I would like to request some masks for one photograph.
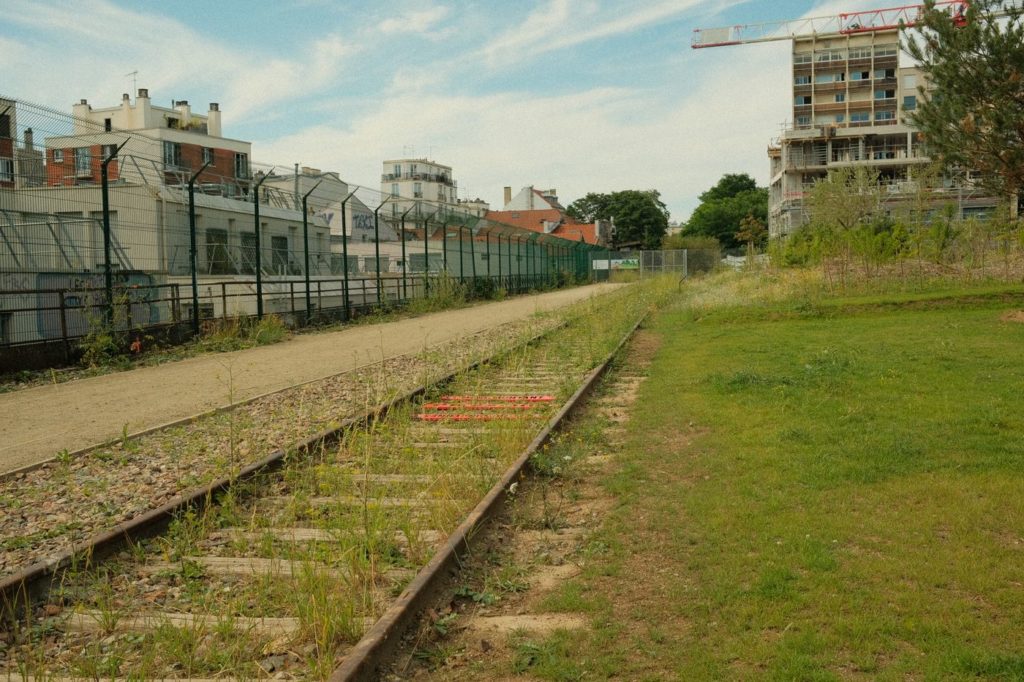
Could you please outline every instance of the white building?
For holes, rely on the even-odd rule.
[[[399,216],[418,201],[424,204],[424,212],[440,205],[458,205],[457,184],[453,178],[451,167],[423,158],[418,159],[393,159],[384,161],[381,182],[381,192],[384,197],[393,197],[385,208],[392,216]]]

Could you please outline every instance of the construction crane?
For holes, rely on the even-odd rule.
[[[924,7],[923,3],[890,8],[838,14],[838,15],[694,30],[691,47],[695,49],[786,40],[822,34],[833,34],[848,35],[895,29],[913,26],[919,21]],[[945,0],[935,3],[936,7],[947,12],[959,22],[965,21],[966,12],[970,4],[970,0]]]

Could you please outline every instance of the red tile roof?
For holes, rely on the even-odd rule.
[[[501,211],[488,211],[486,218],[493,221],[534,232],[544,233],[544,226],[545,222],[558,224],[551,234],[558,237],[579,242],[581,235],[587,243],[596,244],[596,233],[595,224],[586,224],[578,223],[573,219],[556,209],[541,209],[535,210]]]

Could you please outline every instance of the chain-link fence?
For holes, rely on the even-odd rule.
[[[675,250],[616,251],[595,252],[590,254],[591,270],[595,279],[599,281],[608,281],[616,278],[623,279],[669,274],[677,276],[681,279],[702,272],[710,272],[717,267],[720,256],[716,250],[708,249],[679,249]]]
[[[16,346],[42,346],[40,365],[73,360],[79,338],[97,329],[109,329],[127,340],[134,332],[159,333],[175,341],[197,334],[205,320],[275,313],[292,326],[347,318],[365,309],[399,304],[439,289],[440,280],[458,280],[469,295],[486,296],[501,289],[513,293],[588,279],[592,246],[491,221],[456,204],[400,197],[345,182],[337,173],[251,161],[249,143],[220,137],[219,112],[214,104],[206,117],[191,116],[186,101],[163,111],[162,118],[120,130],[115,123],[140,114],[143,89],[133,106],[126,94],[121,107],[95,111],[83,101],[70,115],[19,100],[0,97],[0,370],[18,368]]]

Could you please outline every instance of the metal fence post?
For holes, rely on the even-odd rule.
[[[195,210],[194,184],[199,175],[213,162],[211,161],[203,164],[190,178],[188,184],[189,214],[190,242],[189,262],[192,292],[192,328],[194,337],[198,337],[200,333],[197,273],[197,228]]]
[[[341,203],[342,227],[343,272],[343,308],[344,320],[347,321],[351,318],[350,301],[350,293],[349,268],[347,244],[347,216],[346,207],[347,203],[355,194],[357,190],[352,190]]]
[[[429,288],[429,253],[428,230],[429,221],[424,217],[423,224],[424,261],[424,297],[428,296]],[[419,214],[416,218],[420,218]]]
[[[101,193],[104,248],[105,298],[106,309],[105,314],[106,323],[108,327],[113,325],[114,312],[113,289],[113,279],[111,257],[111,233],[109,195],[109,175],[108,168],[109,164],[128,141],[126,140],[101,161]]]
[[[305,323],[309,325],[312,316],[311,287],[309,260],[308,219],[308,211],[307,202],[308,198],[312,193],[323,181],[322,177],[302,198],[303,228],[304,256],[305,286],[306,312],[306,318]],[[296,185],[299,179],[296,176]]]
[[[61,333],[64,351],[65,363],[71,363],[71,352],[68,334],[66,311],[65,290],[57,290],[60,302],[59,311],[60,309],[60,321]]]
[[[462,233],[463,227],[460,223],[458,227],[459,247],[459,264],[460,276],[459,274],[460,284],[464,284],[465,277],[464,270],[464,255],[463,238]]]
[[[402,283],[402,299],[408,299],[407,284],[407,259],[405,237],[405,231],[406,217],[413,208],[417,208],[417,213],[419,213],[419,202],[418,201],[401,214],[400,228],[401,251]]]
[[[256,279],[257,313],[257,318],[262,319],[264,314],[264,309],[262,291],[262,256],[261,237],[259,191],[261,184],[271,175],[268,173],[263,175],[253,187],[254,215],[254,224],[256,257],[255,261]]]
[[[442,224],[442,263],[446,276],[448,273],[447,236],[447,219]]]
[[[466,227],[469,234],[470,257],[471,261],[471,271],[474,289],[477,285],[476,278],[477,280],[477,270],[475,258],[475,248],[473,231],[471,227]]]
[[[389,194],[376,208],[373,213],[374,217],[374,239],[376,267],[376,293],[377,302],[378,308],[381,304],[381,298],[382,294],[381,289],[382,284],[380,267],[379,211],[393,196]]]

